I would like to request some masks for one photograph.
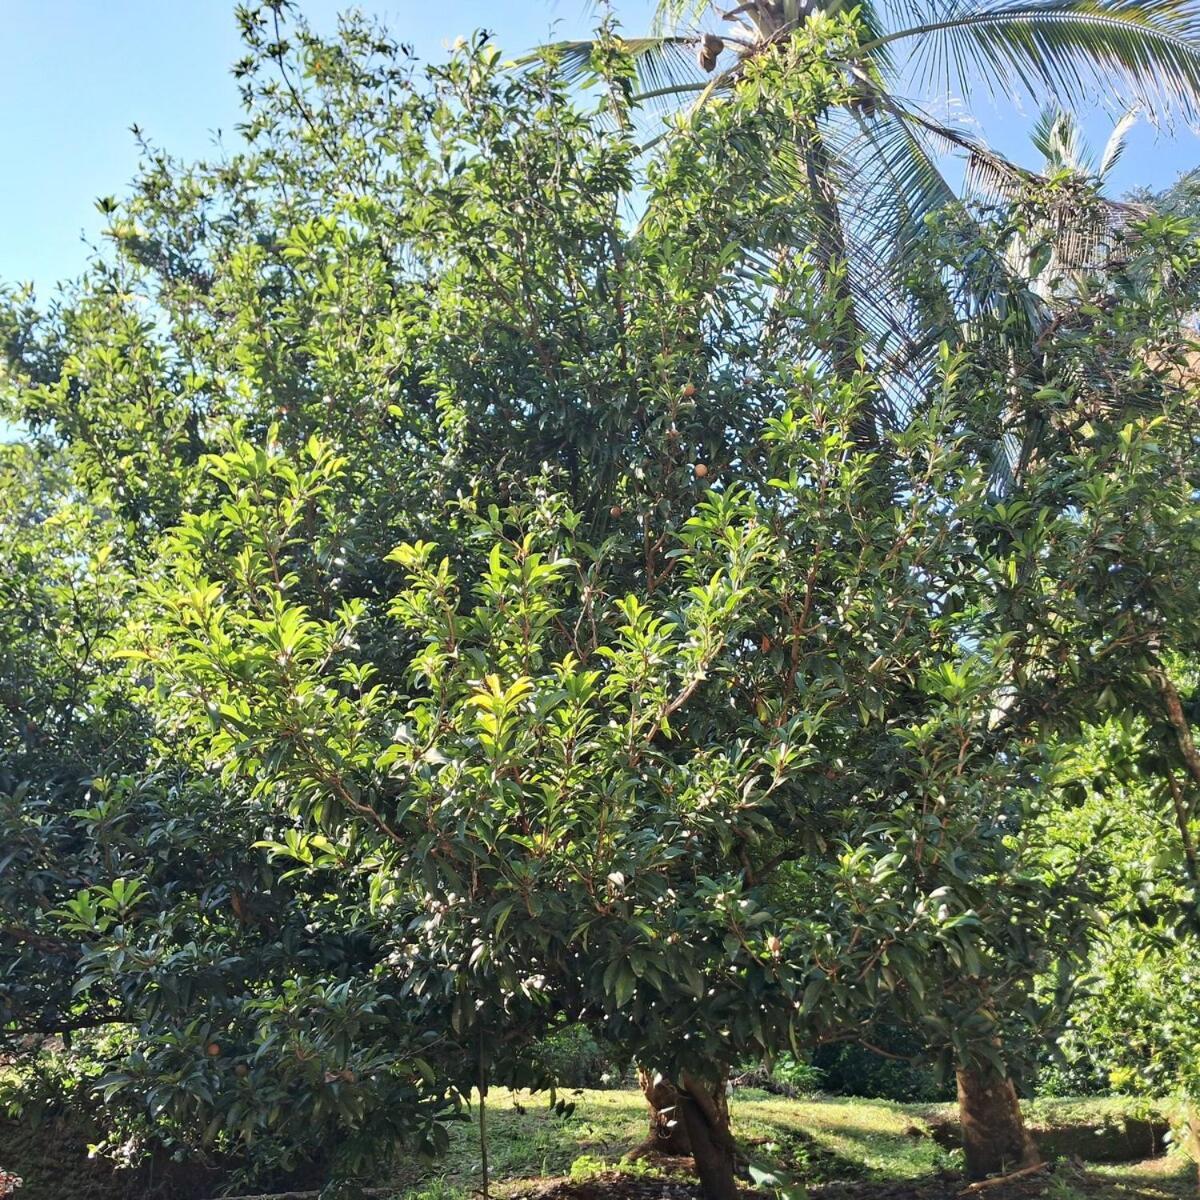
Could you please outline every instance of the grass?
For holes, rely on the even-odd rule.
[[[730,1107],[737,1136],[770,1156],[806,1185],[837,1184],[823,1193],[814,1189],[813,1200],[958,1200],[962,1181],[945,1172],[960,1166],[960,1152],[941,1147],[930,1131],[954,1117],[954,1107],[828,1097],[791,1100],[750,1088],[737,1090]],[[512,1200],[529,1191],[532,1180],[569,1176],[581,1181],[619,1165],[623,1156],[643,1141],[648,1129],[645,1105],[639,1090],[567,1090],[559,1093],[576,1107],[569,1120],[553,1114],[546,1094],[492,1092],[488,1102],[490,1172],[497,1200]],[[1132,1162],[1072,1165],[1069,1148],[1055,1171],[1018,1188],[997,1187],[975,1200],[1186,1200],[1196,1197],[1195,1167],[1178,1156],[1163,1156]],[[481,1178],[476,1107],[469,1120],[450,1126],[451,1143],[447,1157],[433,1164],[405,1163],[389,1180],[394,1200],[467,1200],[477,1195]],[[1039,1100],[1025,1105],[1026,1116],[1049,1154],[1055,1138],[1072,1131],[1087,1158],[1097,1129],[1121,1126],[1126,1117],[1143,1121],[1151,1112],[1145,1102],[1119,1098]],[[93,1164],[84,1158],[80,1143],[77,1168],[66,1168],[67,1151],[51,1170],[61,1189],[47,1176],[39,1196],[93,1195]],[[23,1129],[0,1122],[0,1148],[18,1157]],[[612,1200],[629,1200],[625,1189],[605,1189]],[[653,1168],[640,1163],[621,1170],[641,1174]],[[35,1169],[29,1181],[32,1195],[41,1173]]]
[[[835,1179],[916,1180],[949,1164],[952,1157],[934,1143],[910,1108],[889,1102],[842,1099],[789,1100],[750,1088],[737,1092],[730,1107],[737,1136],[758,1144],[808,1183]],[[564,1121],[549,1110],[546,1096],[494,1091],[488,1098],[489,1166],[492,1179],[499,1182],[568,1175],[578,1159],[615,1165],[647,1135],[647,1115],[641,1093],[633,1090],[573,1091],[563,1094],[577,1104],[574,1116]],[[402,1169],[395,1178],[396,1196],[411,1200],[454,1200],[476,1188],[481,1178],[477,1120],[474,1112],[471,1122],[452,1127],[450,1151],[444,1160],[429,1167],[414,1164]]]
[[[899,1181],[916,1179],[949,1165],[951,1157],[931,1140],[923,1123],[904,1105],[886,1101],[836,1098],[793,1101],[748,1089],[735,1097],[732,1112],[737,1134],[746,1140],[764,1136],[783,1146],[785,1163],[812,1182],[834,1179],[887,1179]]]
[[[563,1120],[549,1109],[546,1095],[493,1090],[488,1096],[489,1166],[493,1180],[566,1175],[575,1159],[584,1155],[615,1160],[643,1139],[647,1126],[644,1103],[640,1094],[632,1091],[572,1091],[559,1093],[577,1104],[574,1116]],[[470,1123],[450,1125],[450,1148],[444,1159],[430,1167],[412,1166],[400,1172],[398,1182],[403,1185],[396,1195],[405,1196],[417,1189],[435,1194],[476,1187],[481,1176],[478,1134],[478,1109],[473,1106]]]
[[[730,1105],[736,1134],[743,1142],[757,1144],[808,1186],[845,1180],[866,1200],[875,1192],[890,1198],[903,1194],[921,1200],[924,1183],[960,1165],[959,1152],[942,1149],[930,1135],[930,1124],[953,1116],[953,1106],[907,1105],[886,1101],[833,1098],[790,1100],[753,1089],[740,1089]],[[576,1104],[574,1115],[564,1121],[549,1109],[547,1096],[493,1091],[488,1100],[490,1174],[498,1197],[527,1189],[530,1180],[572,1175],[581,1180],[603,1167],[618,1168],[622,1156],[641,1142],[647,1133],[646,1109],[637,1090],[573,1090],[561,1094]],[[1195,1167],[1173,1156],[1080,1168],[1066,1163],[1039,1186],[1039,1200],[1181,1200],[1195,1196]],[[476,1110],[469,1121],[452,1127],[450,1153],[438,1164],[404,1166],[393,1178],[396,1200],[463,1200],[477,1190],[481,1179]],[[1041,1100],[1026,1106],[1031,1127],[1044,1130],[1120,1124],[1125,1116],[1147,1117],[1145,1105],[1118,1097],[1077,1100]]]
[[[1030,1128],[1058,1128],[1068,1125],[1098,1125],[1120,1123],[1125,1117],[1144,1118],[1160,1114],[1159,1107],[1144,1098],[1117,1096],[1091,1096],[1064,1098],[1043,1098],[1022,1101],[1022,1111]],[[957,1112],[954,1103],[913,1105],[911,1110],[931,1120],[955,1120]]]
[[[1086,1172],[1068,1169],[1059,1172],[1048,1182],[1042,1200],[1194,1200],[1196,1193],[1196,1167],[1179,1156],[1168,1155],[1132,1163],[1092,1165]]]

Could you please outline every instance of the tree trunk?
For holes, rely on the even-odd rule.
[[[689,1156],[693,1153],[679,1106],[679,1091],[660,1074],[639,1066],[638,1073],[641,1087],[649,1108],[649,1135],[646,1142],[634,1153],[643,1154],[649,1152],[678,1157]]]
[[[847,273],[849,269],[848,250],[828,148],[814,124],[800,135],[807,175],[810,202],[817,220],[817,248],[826,277],[823,285],[829,287],[836,306],[836,324],[830,346],[832,373],[841,382],[849,381],[858,371],[858,351],[864,332],[857,315],[853,291]],[[865,407],[856,416],[850,433],[860,451],[871,451],[879,449],[880,435],[874,411]]]
[[[735,1175],[735,1144],[731,1133],[728,1106],[723,1078],[714,1084],[684,1075],[680,1095],[680,1107],[691,1145],[695,1168],[704,1200],[737,1200],[737,1186]]]
[[[957,1094],[966,1170],[969,1178],[978,1180],[990,1175],[1009,1172],[1042,1162],[1040,1152],[1025,1127],[1012,1079],[992,1071],[964,1067],[957,1070]]]
[[[1182,1142],[1185,1150],[1197,1167],[1197,1182],[1200,1186],[1200,1108],[1192,1107],[1185,1113],[1185,1121]]]
[[[635,1151],[635,1156],[653,1152],[670,1156],[692,1156],[704,1200],[736,1200],[735,1152],[723,1079],[713,1083],[686,1074],[678,1087],[655,1072],[639,1067],[639,1080],[650,1110],[650,1128],[648,1140]]]

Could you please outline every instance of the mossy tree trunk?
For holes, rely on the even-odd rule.
[[[1185,1149],[1197,1167],[1197,1182],[1200,1187],[1200,1107],[1192,1105],[1185,1115],[1183,1143]]]

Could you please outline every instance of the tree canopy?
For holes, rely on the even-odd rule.
[[[1013,1079],[1074,1014],[1101,1025],[1192,981],[1199,759],[1191,739],[1197,542],[1196,413],[1185,323],[1195,303],[1198,251],[1187,220],[1147,214],[1105,272],[1083,271],[1036,336],[993,307],[953,322],[945,264],[991,271],[1012,245],[1037,245],[1057,198],[1034,187],[987,215],[956,204],[913,226],[925,274],[909,283],[943,314],[942,338],[898,420],[875,421],[893,383],[878,334],[848,319],[847,262],[748,166],[861,94],[845,71],[864,32],[847,14],[811,14],[772,33],[773,52],[742,56],[728,93],[646,157],[638,137],[637,47],[604,30],[587,52],[601,98],[580,98],[575,51],[512,70],[482,37],[420,70],[372,23],[350,19],[334,41],[280,28],[272,5],[244,12],[245,149],[216,164],[180,164],[152,148],[130,198],[106,202],[109,250],[49,309],[16,292],[4,305],[4,413],[30,430],[1,463],[0,756],[0,1038],[35,1060],[51,1038],[82,1039],[119,1148],[327,1166],[332,1195],[394,1150],[436,1154],[473,1090],[554,1084],[539,1041],[576,1023],[667,1088],[709,1198],[733,1196],[736,1157],[723,1083],[736,1064],[841,1041],[872,1044],[882,1023],[904,1023],[960,1088],[970,1169],[981,1175],[1037,1153],[1021,1126]],[[1085,48],[1143,78],[1142,44],[1105,14],[1052,12],[1075,42],[1037,42],[1072,73]],[[1170,863],[1171,883],[1147,892],[1100,818],[1110,790],[1097,761],[1137,794],[1126,814]],[[1113,1007],[1075,1003],[1087,962],[1136,976]],[[1156,1040],[1155,1061],[1194,1102],[1183,1031]],[[965,28],[1043,30],[1042,11],[961,19]]]

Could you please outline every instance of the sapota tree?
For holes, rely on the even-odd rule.
[[[1037,571],[1046,543],[1011,538],[1016,502],[996,502],[956,394],[955,362],[947,360],[939,408],[897,437],[889,481],[908,501],[901,511],[852,435],[860,396],[808,369],[761,441],[775,478],[761,496],[736,486],[707,493],[668,546],[672,571],[651,591],[619,593],[621,540],[586,541],[584,518],[541,479],[506,510],[458,500],[453,557],[422,540],[393,552],[411,583],[376,611],[362,598],[323,613],[301,600],[312,537],[337,529],[337,462],[314,440],[301,470],[280,450],[237,445],[210,465],[228,493],[220,507],[190,516],[170,543],[166,586],[151,589],[157,613],[140,652],[163,676],[171,722],[191,726],[207,765],[281,803],[297,827],[272,850],[310,870],[311,845],[370,844],[373,922],[401,989],[427,998],[474,1054],[465,1083],[521,1079],[523,1045],[559,1015],[582,1021],[675,1083],[675,1105],[709,1195],[731,1195],[735,1150],[715,1086],[731,1062],[866,1027],[881,1006],[915,1010],[953,1046],[967,1110],[1005,1077],[998,1043],[1019,994],[1077,934],[1032,914],[1062,915],[1085,894],[1077,862],[1037,846],[1038,827],[1023,810],[1056,776],[1039,733],[1085,707],[1085,695],[1059,679],[1055,705],[1047,706],[1042,673],[1026,676],[1038,602],[1062,602],[1055,581]],[[358,630],[390,620],[417,644],[395,675],[364,655]],[[807,911],[775,883],[784,867],[836,878],[822,906]],[[1010,1087],[978,1112],[995,1166],[1013,1161],[1013,1143],[994,1148],[994,1127],[1019,1122]],[[855,833],[864,843],[832,861],[818,843]],[[1072,537],[1078,518],[1064,510],[1058,535]]]
[[[103,517],[85,503],[71,502],[67,473],[60,464],[43,462],[24,445],[5,445],[0,463],[0,554],[4,561],[0,650],[1,792],[5,850],[0,927],[4,981],[0,1028],[6,1041],[65,1032],[103,1017],[83,1004],[68,1023],[76,948],[47,921],[46,914],[72,895],[70,874],[59,867],[72,848],[82,849],[82,824],[67,820],[68,810],[84,809],[93,780],[141,766],[145,728],[115,688],[107,688],[102,663],[134,587],[127,577],[107,569],[111,531]],[[104,855],[102,832],[95,847],[84,852],[93,862]],[[78,879],[88,868],[76,862],[73,873]],[[73,826],[69,834],[56,817]]]
[[[1103,922],[1093,940],[1088,965],[1089,985],[1072,1001],[1070,1022],[1055,1047],[1060,1061],[1083,1085],[1142,1095],[1167,1102],[1178,1144],[1200,1162],[1200,1143],[1196,1143],[1196,1086],[1193,1054],[1198,996],[1194,972],[1197,950],[1195,878],[1187,847],[1194,841],[1194,816],[1177,806],[1161,751],[1157,750],[1146,720],[1126,711],[1097,727],[1072,757],[1073,786],[1066,791],[1056,834],[1064,844],[1103,837],[1107,870]],[[1179,676],[1186,683],[1190,673],[1184,669]]]
[[[1193,653],[1176,613],[1190,608],[1196,585],[1194,554],[1194,489],[1189,472],[1193,455],[1195,379],[1189,368],[1194,346],[1188,332],[1195,308],[1195,230],[1184,220],[1152,217],[1127,232],[1116,266],[1105,275],[1077,276],[1074,298],[1060,298],[1044,335],[1032,346],[980,324],[981,344],[994,347],[982,360],[999,364],[990,386],[1011,388],[1009,452],[998,461],[997,485],[1011,501],[1002,508],[1010,539],[1036,552],[1041,579],[1030,589],[1014,588],[1012,599],[1024,661],[1000,713],[1038,709],[1040,730],[1070,746],[1090,737],[1083,729],[1098,704],[1129,719],[1140,713],[1157,728],[1157,749],[1142,766],[1172,820],[1177,844],[1157,847],[1186,870],[1194,840],[1194,814],[1184,766],[1190,730],[1165,663]],[[1037,194],[1030,193],[994,244],[1048,227]],[[1114,906],[1107,868],[1093,880],[1091,891],[1101,905]],[[1061,1010],[1071,972],[1054,971],[1053,1006]],[[1188,921],[1168,904],[1154,918],[1179,931]],[[1073,752],[1066,753],[1056,791],[1067,795]],[[1078,952],[1078,938],[1058,921],[1057,937]],[[1096,845],[1084,838],[1076,849]]]
[[[291,592],[319,612],[336,612],[341,599],[378,596],[380,519],[396,530],[463,534],[430,500],[456,488],[490,487],[497,445],[512,446],[518,488],[545,459],[557,464],[602,527],[627,516],[621,554],[612,554],[618,581],[668,574],[667,535],[689,515],[699,477],[720,475],[732,430],[757,427],[781,386],[762,366],[763,290],[760,281],[737,282],[714,301],[705,297],[726,275],[721,229],[701,230],[696,195],[663,213],[676,221],[645,254],[628,255],[614,202],[628,193],[627,145],[614,138],[610,147],[558,97],[553,75],[513,83],[497,75],[491,51],[476,46],[391,117],[399,128],[418,118],[443,141],[427,163],[445,179],[432,204],[398,207],[409,227],[383,233],[357,224],[365,213],[386,227],[397,213],[362,196],[342,222],[290,224],[311,156],[293,143],[290,158],[265,153],[254,169],[278,169],[280,237],[255,239],[241,255],[221,241],[233,226],[207,221],[219,243],[210,261],[156,256],[153,243],[138,226],[117,222],[118,262],[40,330],[17,311],[10,325],[19,414],[67,446],[80,475],[94,488],[107,487],[149,574],[156,533],[189,507],[203,512],[221,476],[193,469],[197,456],[225,420],[241,417],[260,428],[275,418],[291,443],[325,420],[333,399],[372,385],[386,390],[361,396],[374,418],[345,422],[362,449],[326,480],[339,501],[332,530],[307,509],[306,564]],[[347,274],[377,283],[376,304],[352,339],[353,380],[328,361],[328,328],[343,326],[345,283],[327,261],[335,248]],[[503,221],[522,260],[557,264],[545,273],[497,276],[489,257]],[[163,185],[165,168],[150,173],[137,212],[188,229]],[[782,324],[804,328],[811,271],[778,292]],[[547,171],[577,179],[577,191],[563,187],[553,220],[529,220]],[[177,1066],[165,1059],[113,1079],[156,1106],[158,1073]],[[412,280],[397,279],[378,245],[400,232],[412,265]],[[220,1131],[248,1115],[221,1092],[205,1101]],[[244,284],[248,265],[273,281],[268,321],[259,320],[264,292]],[[144,320],[130,298],[148,290],[165,324]],[[375,647],[407,669],[412,652],[382,637]],[[114,946],[104,925],[93,930],[97,958]],[[332,173],[311,184],[315,204],[336,185]],[[426,183],[412,162],[396,186]],[[257,353],[275,340],[289,349],[265,362]],[[361,332],[369,327],[380,359],[374,369]],[[232,320],[233,340],[228,306],[245,297],[245,320]],[[264,135],[287,145],[287,131],[264,122]],[[203,206],[204,194],[184,180],[183,197]],[[813,330],[789,361],[819,345]],[[239,779],[225,781],[232,803],[239,804]],[[464,360],[460,338],[484,348]],[[256,261],[264,243],[276,256],[273,264]],[[495,394],[511,396],[507,411],[493,409]],[[159,1022],[170,1039],[179,1011]],[[168,435],[146,444],[143,431],[153,427]],[[514,139],[527,160],[513,171]],[[243,1043],[245,1035],[226,1029],[226,1045]],[[416,480],[412,463],[423,463],[431,475]],[[604,302],[585,309],[599,287]],[[397,373],[397,352],[410,363]]]
[[[1020,917],[1014,886],[1029,896],[1027,912],[1047,911],[1048,879],[1002,875],[1021,843],[972,861],[969,833],[1001,787],[1030,789],[1051,766],[1024,722],[993,719],[1012,691],[1013,667],[1001,638],[988,642],[1024,574],[987,557],[983,531],[1005,540],[1005,508],[988,504],[988,475],[951,407],[897,439],[897,458],[921,469],[891,480],[907,496],[924,484],[904,524],[851,437],[858,400],[807,372],[795,407],[765,431],[780,508],[746,494],[712,495],[678,534],[677,567],[657,588],[668,622],[634,596],[600,605],[607,568],[577,535],[583,519],[548,492],[541,500],[481,517],[466,500],[462,516],[491,550],[435,562],[429,542],[396,553],[415,579],[390,614],[429,641],[401,676],[421,689],[409,699],[362,661],[338,665],[338,651],[354,656],[364,604],[320,621],[286,597],[305,582],[289,568],[301,518],[329,492],[317,443],[306,482],[276,456],[241,446],[214,466],[232,496],[223,508],[189,522],[177,540],[169,577],[185,586],[158,597],[168,615],[172,696],[193,714],[201,698],[223,735],[206,746],[290,797],[297,814],[328,836],[348,822],[372,829],[397,886],[436,928],[437,953],[466,964],[446,1000],[458,1033],[480,1024],[479,1083],[514,1070],[502,1053],[514,1030],[531,1037],[546,1010],[601,1024],[601,1032],[678,1080],[677,1106],[711,1191],[731,1187],[732,1151],[712,1082],[747,1047],[767,1051],[852,1024],[891,991],[924,994],[929,950],[942,945],[974,995],[975,1043],[958,1047],[963,1070],[990,1059],[996,1028],[978,947],[996,948],[979,888],[1007,884],[1007,905],[989,910],[1001,929]],[[833,911],[762,905],[762,882],[820,838],[830,800],[878,804],[884,826],[918,843],[839,862],[851,918],[839,928]],[[804,714],[810,719],[789,772],[765,771]],[[911,854],[936,882],[912,888],[898,868]],[[793,603],[807,612],[798,649],[784,618]],[[420,944],[400,957],[425,991]],[[1045,964],[1045,948],[1021,961],[1026,982]],[[887,652],[876,642],[886,612],[897,624]],[[574,714],[568,756],[559,725],[569,700]],[[767,954],[739,959],[761,926]],[[845,688],[856,645],[864,686]],[[579,830],[617,830],[611,850]],[[1014,835],[1024,834],[1016,800],[1006,813]],[[669,983],[699,979],[704,1000]],[[463,577],[477,581],[474,605],[461,597]],[[834,755],[812,770],[813,741]],[[896,706],[908,725],[872,719]],[[732,743],[745,773],[732,772],[724,754]],[[862,623],[836,616],[852,597]],[[1039,934],[1030,922],[1013,936],[1029,945]],[[871,887],[851,886],[864,862]],[[688,812],[699,789],[708,811]],[[678,925],[663,924],[678,901]]]
[[[4,708],[0,758],[0,821],[5,849],[0,870],[0,1028],[7,1063],[30,1075],[29,1093],[46,1099],[39,1056],[58,1042],[76,1051],[86,1082],[57,1102],[90,1105],[93,1086],[109,1109],[95,1136],[121,1161],[189,1155],[194,1162],[270,1173],[301,1164],[319,1170],[335,1155],[348,1161],[386,1136],[437,1148],[444,1133],[431,1119],[443,1104],[433,1087],[405,1096],[439,1049],[409,1000],[402,1003],[378,981],[379,964],[354,926],[352,893],[337,897],[282,876],[254,846],[271,828],[271,818],[243,789],[231,791],[191,770],[166,731],[159,741],[139,683],[122,660],[118,636],[138,598],[123,530],[101,496],[82,497],[65,466],[18,444],[5,448],[0,523],[3,611],[0,687]],[[374,1137],[346,1138],[347,1121],[361,1115],[368,1092]],[[339,1126],[341,1138],[296,1139],[298,1118],[312,1131]],[[251,1162],[240,1144],[254,1143]]]
[[[667,547],[673,568],[652,592],[617,592],[605,559],[621,549],[615,534],[601,547],[583,538],[583,518],[544,485],[521,503],[480,513],[465,499],[460,520],[478,530],[452,558],[419,541],[393,553],[412,583],[378,611],[361,598],[323,614],[298,599],[309,549],[303,514],[321,531],[336,525],[334,460],[314,441],[301,471],[280,452],[238,445],[212,465],[229,492],[221,506],[189,517],[174,539],[141,656],[159,673],[171,724],[191,728],[203,763],[280,804],[297,826],[273,851],[311,871],[312,843],[369,845],[375,928],[402,991],[424,997],[474,1053],[465,1084],[518,1079],[523,1045],[564,1012],[676,1081],[678,1110],[708,1194],[732,1195],[735,1150],[717,1093],[728,1067],[749,1053],[771,1053],[865,1019],[886,993],[920,984],[920,956],[934,942],[959,943],[965,914],[944,886],[941,904],[910,913],[884,862],[869,864],[872,887],[847,895],[842,926],[831,912],[768,903],[770,874],[840,831],[838,806],[906,807],[904,743],[877,713],[935,705],[964,638],[990,610],[976,601],[945,615],[928,601],[933,582],[963,595],[981,576],[962,536],[985,491],[986,474],[939,421],[909,432],[906,451],[927,487],[900,525],[852,439],[858,397],[805,372],[788,410],[765,430],[764,448],[782,476],[761,500],[738,488],[708,493]],[[421,640],[395,675],[363,655],[358,629],[390,620]],[[862,616],[836,622],[839,605]]]

